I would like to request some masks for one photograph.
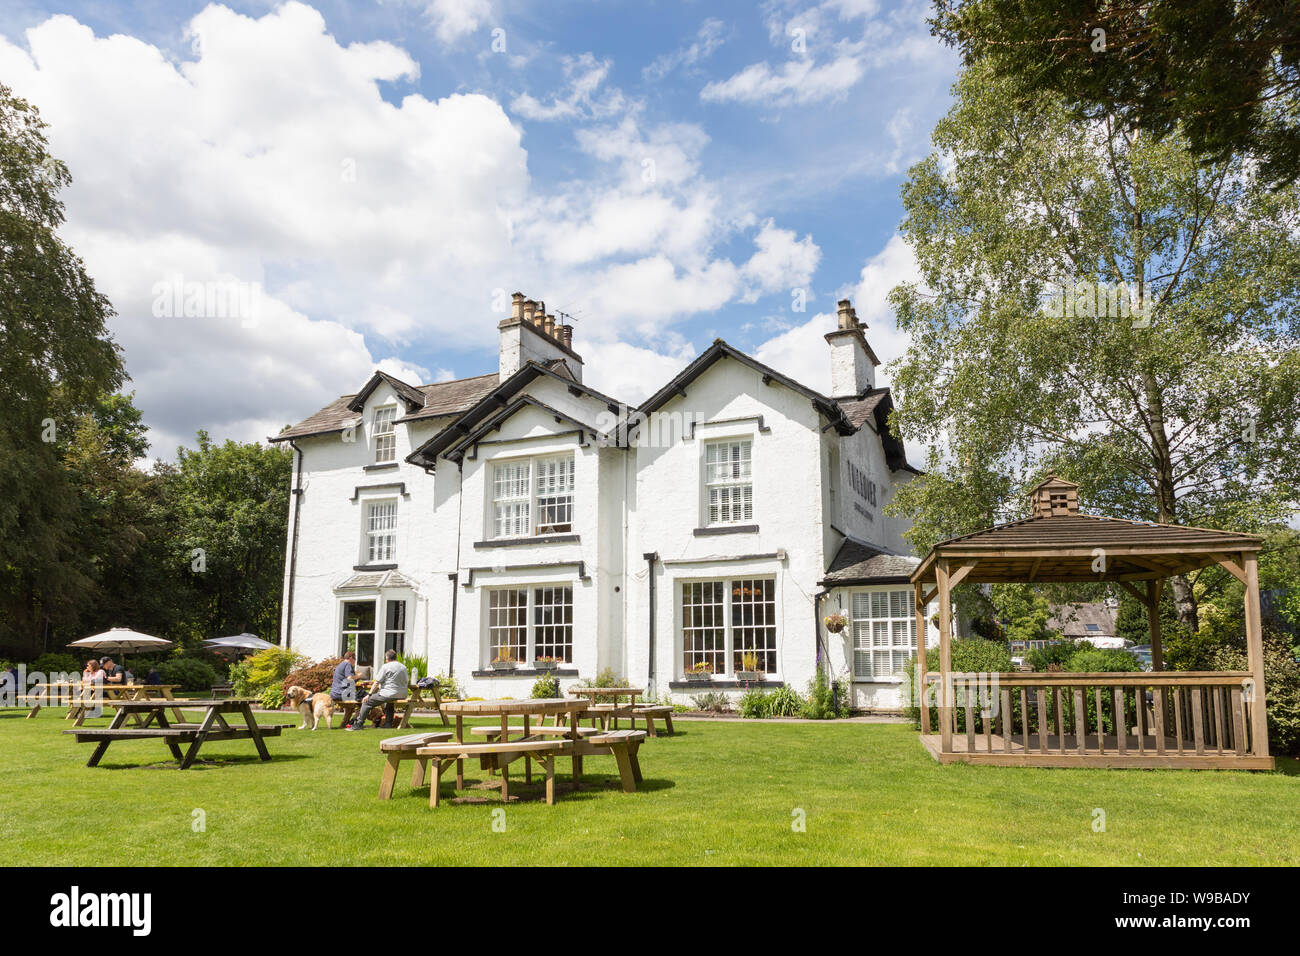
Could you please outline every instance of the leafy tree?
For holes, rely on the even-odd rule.
[[[58,192],[71,181],[66,166],[48,153],[45,126],[35,108],[0,85],[0,485],[6,492],[0,499],[0,644],[30,654],[51,625],[66,620],[68,609],[89,596],[95,584],[84,568],[62,560],[65,553],[76,548],[80,500],[62,465],[57,438],[80,415],[89,411],[97,399],[116,390],[125,378],[121,358],[106,329],[112,306],[96,289],[80,260],[57,235],[65,214]]]
[[[1048,600],[1030,585],[1016,584],[996,584],[991,587],[990,594],[998,618],[1005,623],[1005,634],[1007,642],[1016,641],[1056,640],[1062,637],[1061,632],[1049,627],[1048,622],[1051,614]]]
[[[1026,98],[984,62],[966,69],[955,86],[956,103],[934,130],[935,152],[912,168],[904,188],[904,236],[916,254],[922,281],[897,287],[890,296],[910,345],[894,371],[896,432],[933,448],[926,477],[902,486],[888,511],[914,520],[909,543],[922,552],[937,540],[1028,514],[1024,491],[1050,470],[1078,482],[1086,506],[1123,517],[1248,530],[1283,521],[1300,505],[1300,445],[1293,433],[1300,409],[1300,200],[1296,186],[1271,191],[1237,158],[1208,167],[1199,165],[1178,132],[1158,141],[1109,117],[1082,123],[1052,93]],[[1180,622],[1195,628],[1196,598],[1186,578],[1171,582]]]
[[[173,565],[184,569],[193,595],[191,630],[196,638],[248,631],[265,635],[278,633],[284,569],[284,545],[287,527],[291,461],[290,451],[257,443],[213,443],[205,431],[198,432],[198,449],[180,448],[174,474],[169,481],[168,504],[175,527],[171,539]]]
[[[1235,153],[1257,156],[1264,180],[1281,184],[1294,182],[1300,173],[1300,14],[1294,2],[1226,2],[1222,0],[1187,0],[1120,4],[1089,0],[937,0],[932,26],[948,43],[959,45],[967,63],[989,61],[1000,75],[1014,79],[1026,92],[1051,91],[1076,105],[1082,116],[1096,119],[1109,116],[1161,138],[1181,129],[1194,151],[1212,163],[1222,163]]]

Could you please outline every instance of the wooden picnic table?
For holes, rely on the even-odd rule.
[[[64,719],[74,719],[74,726],[81,726],[89,712],[102,704],[113,706],[124,700],[137,700],[159,697],[168,700],[174,700],[173,691],[182,686],[178,684],[129,684],[90,682],[84,682],[49,682],[38,684],[25,696],[33,705],[27,716],[28,719],[35,717],[42,707],[67,704],[69,709]],[[178,722],[184,720],[179,708],[173,707],[173,714]],[[137,724],[143,719],[137,715],[134,719]]]
[[[536,759],[546,770],[546,803],[555,804],[554,763],[555,757],[571,757],[575,788],[581,775],[584,756],[614,755],[618,763],[623,790],[633,793],[642,777],[636,752],[646,733],[639,731],[590,732],[578,726],[579,718],[592,706],[590,700],[550,699],[459,701],[446,703],[443,708],[455,718],[455,740],[416,747],[414,757],[420,761],[412,784],[417,785],[424,780],[426,762],[433,761],[434,773],[430,783],[430,807],[438,807],[441,773],[453,760],[456,765],[458,790],[464,787],[463,760],[477,755],[481,767],[498,776],[502,800],[509,801],[509,764],[523,757],[525,764],[525,779],[531,782],[531,762]],[[488,728],[496,739],[476,743],[466,739],[464,718],[468,716],[500,717],[500,728]],[[390,753],[381,786],[381,798],[390,794],[400,758]],[[549,716],[556,720],[556,727],[543,728],[540,723]],[[522,726],[510,726],[511,717],[522,718]],[[558,725],[562,718],[567,726]]]
[[[607,727],[612,719],[614,729],[618,728],[619,717],[624,717],[635,723],[636,699],[644,694],[644,688],[626,687],[589,687],[575,686],[568,689],[568,693],[589,698],[592,704],[586,715],[600,720],[603,727]],[[619,703],[621,697],[627,697],[628,701],[624,704]]]
[[[262,761],[271,759],[264,742],[265,736],[279,736],[281,730],[292,725],[257,725],[251,706],[260,702],[253,698],[224,698],[194,699],[183,702],[187,709],[204,711],[204,716],[199,723],[184,722],[168,723],[166,711],[174,708],[171,701],[156,698],[117,701],[114,705],[118,709],[110,726],[105,728],[79,727],[62,733],[74,735],[77,742],[92,742],[98,745],[87,763],[88,768],[96,766],[113,741],[154,738],[163,739],[183,770],[192,765],[204,743],[210,741],[252,739]],[[138,714],[143,718],[138,727],[124,727],[129,714]],[[226,713],[242,716],[243,724],[230,725],[225,718]],[[183,754],[180,748],[181,741],[190,744]]]
[[[431,693],[433,707],[440,717],[444,726],[449,726],[447,715],[443,711],[444,704],[441,698],[441,685],[437,684],[422,689],[413,684],[409,684],[407,697],[391,702],[396,707],[402,707],[400,721],[395,725],[399,728],[410,728],[410,717],[417,708],[428,703],[422,696],[426,693]],[[353,714],[360,708],[361,700],[342,700],[341,705],[343,712],[343,725],[350,723]],[[371,680],[357,682],[358,687],[364,684],[373,687],[376,682]]]

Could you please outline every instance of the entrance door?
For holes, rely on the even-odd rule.
[[[376,604],[374,600],[344,602],[340,654],[348,650],[355,650],[358,667],[374,665],[375,626],[376,622]]]

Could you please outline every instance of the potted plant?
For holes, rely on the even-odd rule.
[[[824,617],[824,623],[828,632],[834,634],[838,634],[844,631],[848,625],[848,619],[846,615],[841,612],[836,612]]]
[[[553,671],[559,666],[561,662],[559,658],[551,656],[544,656],[535,659],[534,664],[534,668],[539,671]]]
[[[491,662],[490,666],[492,670],[513,670],[518,666],[518,661],[510,651],[503,651],[496,657]]]
[[[683,675],[684,680],[690,682],[707,682],[711,680],[713,675],[713,667],[711,663],[700,661],[691,668],[686,670]]]
[[[736,676],[737,680],[744,681],[756,681],[761,680],[764,675],[759,667],[757,654],[750,652],[742,653],[741,664],[741,668],[737,671]]]

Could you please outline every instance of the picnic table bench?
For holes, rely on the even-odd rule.
[[[251,698],[215,698],[184,701],[186,708],[205,711],[201,722],[169,722],[166,713],[176,702],[155,698],[116,701],[117,711],[109,727],[99,728],[78,727],[62,733],[72,735],[78,743],[86,742],[95,743],[96,747],[87,763],[87,767],[96,767],[111,743],[118,740],[163,739],[182,770],[192,766],[204,742],[252,739],[262,761],[271,759],[264,742],[264,737],[277,736],[291,724],[257,725],[251,706],[259,701]],[[225,718],[225,714],[239,714],[245,723],[231,725]],[[128,715],[139,715],[139,726],[124,727]],[[189,745],[182,754],[181,741]]]
[[[73,719],[75,726],[81,726],[89,714],[103,705],[115,706],[122,700],[137,700],[159,697],[170,701],[175,699],[172,692],[182,686],[178,684],[115,684],[114,683],[84,682],[49,682],[35,685],[23,698],[33,705],[27,716],[28,719],[35,717],[43,707],[69,705],[64,720]],[[184,720],[178,707],[172,707],[176,721]],[[140,724],[141,717],[137,715],[132,718],[136,724]]]
[[[464,788],[463,761],[477,757],[481,767],[498,776],[502,800],[509,800],[509,765],[520,759],[525,760],[525,779],[531,783],[532,761],[537,761],[546,772],[546,804],[555,804],[555,758],[565,756],[572,760],[575,786],[581,774],[584,756],[613,755],[618,763],[622,788],[627,792],[634,792],[641,776],[637,750],[647,734],[634,730],[591,730],[577,726],[579,718],[591,705],[590,701],[559,699],[510,700],[449,702],[444,709],[456,718],[455,740],[437,741],[416,746],[413,754],[423,762],[417,774],[421,784],[426,770],[423,761],[432,762],[434,772],[430,781],[430,807],[439,806],[442,774],[451,763],[456,763],[457,789]],[[470,735],[488,738],[483,743],[466,740],[464,716],[500,716],[500,727],[473,728]],[[381,780],[381,797],[391,796],[390,776],[395,781],[398,761],[386,761],[385,780]],[[568,727],[542,727],[533,724],[533,718],[567,716]],[[393,753],[409,745],[408,738],[392,738]],[[523,727],[509,725],[510,717],[523,717]]]
[[[396,709],[401,707],[401,716],[396,726],[400,729],[410,729],[410,716],[417,709],[431,709],[438,713],[444,726],[449,726],[449,721],[443,710],[443,702],[441,698],[441,685],[434,685],[422,689],[413,684],[408,687],[408,697],[390,702]],[[361,700],[344,700],[340,705],[343,711],[343,725],[350,723],[353,715],[360,707]],[[358,681],[358,685],[365,684],[373,685],[373,681]],[[425,699],[424,695],[432,693],[432,701]]]

